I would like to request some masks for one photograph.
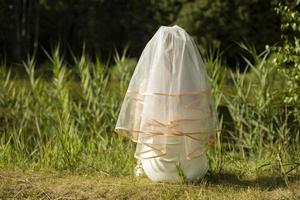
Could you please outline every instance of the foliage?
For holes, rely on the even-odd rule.
[[[59,49],[57,47],[49,56],[52,66],[53,76],[51,80],[43,80],[36,76],[34,57],[23,63],[28,75],[28,81],[20,83],[18,79],[11,77],[9,72],[1,81],[1,100],[0,119],[2,124],[1,129],[0,155],[1,163],[18,163],[18,165],[26,165],[34,163],[47,168],[67,169],[74,170],[82,169],[95,171],[100,170],[106,173],[115,174],[131,173],[131,169],[133,165],[133,156],[134,147],[132,143],[112,133],[120,104],[119,98],[107,92],[107,85],[110,77],[105,65],[100,62],[91,63],[85,55],[75,60],[77,72],[70,71],[62,59]],[[80,82],[72,81],[76,76],[80,77]]]
[[[132,73],[135,62],[127,58],[125,53],[115,56],[115,65],[110,67],[102,63],[98,57],[94,63],[84,53],[78,57],[74,56],[75,70],[70,69],[61,55],[59,47],[47,55],[51,63],[52,75],[49,79],[44,79],[38,76],[35,58],[30,56],[23,64],[28,75],[28,79],[21,79],[12,75],[9,71],[2,70],[0,89],[0,118],[2,126],[0,128],[0,165],[33,166],[37,168],[49,168],[86,171],[99,171],[113,175],[131,174],[135,163],[134,155],[135,144],[113,132],[121,103]],[[241,160],[246,161],[257,160],[257,165],[254,171],[262,168],[283,177],[288,185],[289,176],[299,169],[300,150],[299,146],[300,136],[299,127],[300,121],[289,112],[282,102],[277,101],[278,88],[274,88],[275,67],[268,59],[269,51],[257,54],[254,48],[239,44],[243,49],[253,56],[254,64],[245,58],[252,73],[240,72],[233,73],[221,67],[220,54],[211,52],[211,56],[204,58],[212,84],[216,106],[219,112],[220,121],[216,144],[209,152],[208,156],[210,160],[212,174],[221,173],[225,162],[229,159],[236,161]],[[226,108],[227,112],[219,108]]]
[[[281,43],[275,50],[277,54],[273,61],[277,65],[281,66],[281,70],[288,80],[287,93],[285,97],[285,102],[290,104],[299,105],[300,101],[300,0],[293,0],[289,1],[279,0],[276,9],[277,13],[281,16]]]
[[[78,57],[81,53],[83,42],[86,46],[85,52],[93,60],[98,57],[105,61],[113,57],[115,48],[120,52],[126,44],[130,46],[129,56],[138,57],[146,43],[161,25],[171,25],[176,23],[184,28],[195,37],[196,41],[205,48],[210,45],[219,48],[224,51],[225,59],[233,69],[237,64],[237,60],[241,61],[239,54],[242,50],[233,42],[240,42],[246,38],[249,42],[257,44],[258,50],[262,50],[265,44],[272,44],[278,41],[280,33],[278,20],[273,9],[273,0],[258,1],[254,0],[244,1],[234,0],[230,1],[212,0],[197,0],[193,1],[187,0],[129,0],[125,1],[119,0],[72,0],[68,1],[58,0],[40,0],[32,1],[22,0],[18,1],[0,0],[0,27],[3,35],[0,39],[0,59],[6,60],[8,64],[22,61],[27,55],[36,53],[37,67],[47,59],[40,49],[51,51],[52,45],[60,42],[63,50],[71,48]],[[66,52],[62,52],[65,56],[66,62],[73,63],[72,56]]]
[[[189,2],[184,5],[178,17],[176,22],[190,32],[195,38],[198,43],[206,49],[210,47],[218,48],[223,51],[224,60],[232,69],[244,62],[240,55],[246,53],[243,49],[239,48],[235,42],[247,42],[255,44],[258,51],[262,51],[266,44],[275,44],[280,38],[279,19],[273,9],[274,5],[274,0],[266,0],[262,1],[252,0],[245,1],[233,0],[229,1],[215,0],[197,0]]]
[[[258,54],[254,46],[251,46],[240,43],[239,46],[252,57],[249,59],[244,57],[249,69],[244,72],[237,71],[235,72],[229,71],[221,66],[220,55],[219,51],[209,54],[217,56],[209,56],[205,60],[211,80],[213,86],[213,90],[220,117],[219,118],[221,132],[217,134],[217,140],[215,145],[209,153],[212,169],[217,172],[221,171],[226,161],[224,157],[228,154],[232,155],[234,161],[237,157],[246,160],[264,160],[274,166],[278,166],[284,178],[289,170],[280,167],[284,162],[291,162],[293,166],[299,166],[292,160],[299,160],[299,157],[293,157],[294,153],[284,155],[284,152],[299,152],[299,133],[300,120],[292,113],[288,109],[280,97],[280,91],[285,86],[281,82],[283,78],[276,70],[276,67],[269,58],[270,51],[268,50]],[[288,159],[285,161],[281,160]]]

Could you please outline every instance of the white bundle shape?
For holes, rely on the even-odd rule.
[[[145,47],[139,60],[131,80],[122,105],[115,130],[117,132],[126,136],[137,142],[137,146],[135,156],[142,161],[143,167],[146,173],[151,179],[156,181],[167,180],[169,181],[178,180],[178,176],[175,164],[179,163],[182,167],[187,179],[191,179],[207,170],[207,163],[206,154],[207,145],[214,141],[217,124],[217,116],[211,92],[211,87],[205,67],[197,48],[191,37],[187,34],[185,30],[176,25],[171,27],[161,26]]]

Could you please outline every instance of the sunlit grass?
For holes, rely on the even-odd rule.
[[[126,53],[114,56],[114,66],[109,66],[97,58],[94,63],[84,54],[78,58],[74,57],[75,66],[69,67],[64,61],[57,47],[52,53],[47,53],[51,65],[52,75],[46,79],[40,76],[33,56],[23,63],[27,75],[27,79],[21,79],[14,75],[7,69],[1,68],[0,101],[0,167],[17,166],[26,168],[68,170],[80,172],[99,172],[113,176],[131,175],[135,164],[134,154],[135,146],[131,141],[113,133],[120,106],[135,65],[137,60],[126,58]],[[287,186],[290,179],[299,173],[300,157],[299,108],[284,104],[283,100],[284,80],[276,71],[276,67],[268,61],[269,52],[264,52],[258,55],[253,49],[241,44],[253,57],[253,62],[246,60],[250,72],[234,72],[222,66],[220,55],[204,58],[211,79],[216,106],[219,112],[219,126],[221,130],[218,134],[216,144],[209,150],[210,167],[210,173],[215,177],[224,172],[224,164],[231,162],[235,168],[244,168],[245,173],[258,174],[262,173],[281,178]],[[246,163],[249,162],[255,163],[250,169],[248,165],[239,166],[234,163]]]

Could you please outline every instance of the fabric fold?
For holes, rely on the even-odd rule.
[[[142,53],[136,67],[130,82],[122,104],[116,126],[115,131],[133,140],[137,145],[135,156],[140,159],[147,159],[161,157],[168,154],[169,145],[173,147],[177,145],[183,148],[186,159],[193,159],[201,157],[207,151],[207,146],[214,141],[217,128],[217,114],[211,90],[211,86],[208,77],[204,64],[197,48],[193,40],[183,29],[178,26],[168,27],[163,25],[155,34],[147,44]]]

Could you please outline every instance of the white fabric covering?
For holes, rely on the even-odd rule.
[[[180,167],[187,181],[191,181],[197,178],[204,176],[208,169],[208,160],[205,153],[203,156],[191,160],[187,160],[184,145],[184,137],[179,137],[175,136],[173,139],[179,144],[177,145],[167,145],[167,154],[163,156],[150,159],[141,159],[142,165],[145,173],[152,181],[161,182],[179,182],[180,180],[178,168],[178,164],[180,163]],[[145,151],[150,148],[144,145]]]
[[[202,175],[206,172],[208,167],[206,155],[207,144],[211,143],[214,139],[217,125],[217,118],[209,81],[203,62],[195,44],[190,36],[181,28],[175,25],[171,27],[163,26],[159,29],[147,44],[139,60],[131,80],[121,108],[115,130],[137,142],[136,154],[136,158],[141,159],[144,170],[148,177],[155,181],[170,181],[178,179],[178,173],[176,169],[176,163],[180,162],[185,175],[187,179],[192,179]]]

